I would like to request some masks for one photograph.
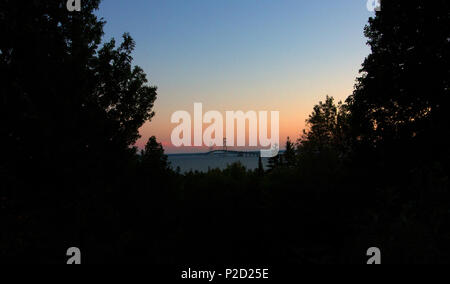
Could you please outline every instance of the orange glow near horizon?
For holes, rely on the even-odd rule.
[[[283,150],[288,137],[294,142],[301,137],[301,135],[306,126],[305,121],[311,113],[315,104],[322,100],[324,100],[327,94],[335,97],[336,101],[344,101],[349,94],[351,94],[353,85],[350,82],[347,87],[342,87],[339,93],[327,92],[323,91],[323,96],[297,96],[288,94],[275,97],[267,96],[264,100],[256,101],[253,105],[246,101],[245,96],[241,102],[235,102],[234,107],[231,105],[226,107],[220,104],[215,109],[213,103],[204,103],[203,115],[208,111],[215,110],[220,111],[225,118],[226,111],[237,111],[241,110],[245,112],[250,111],[280,111],[280,148]],[[179,107],[173,101],[168,98],[163,98],[155,104],[156,115],[151,122],[146,123],[140,130],[142,137],[136,144],[137,147],[143,148],[150,137],[155,135],[167,153],[181,153],[202,152],[207,150],[208,146],[198,147],[174,147],[171,142],[171,136],[172,130],[178,125],[170,123],[171,115],[176,111],[183,110],[189,112],[193,121],[193,109],[194,101],[190,104],[186,102],[179,101]],[[246,149],[257,150],[248,146]],[[204,123],[204,129],[209,126]]]

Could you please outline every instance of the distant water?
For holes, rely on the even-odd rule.
[[[207,172],[210,169],[225,169],[227,166],[237,162],[239,162],[249,170],[253,170],[258,168],[258,157],[240,157],[236,155],[216,155],[194,154],[172,154],[167,156],[171,164],[172,168],[176,170],[178,166],[183,174],[184,173],[191,171]],[[268,160],[269,159],[263,158],[262,160],[264,168],[267,168]]]

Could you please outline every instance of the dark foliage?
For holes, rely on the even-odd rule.
[[[0,78],[1,99],[0,104],[1,158],[1,167],[4,177],[1,191],[2,205],[2,216],[5,220],[7,229],[2,232],[1,252],[18,261],[26,259],[26,255],[34,255],[34,261],[61,261],[59,249],[63,246],[86,241],[102,243],[103,235],[109,234],[107,241],[116,231],[124,233],[127,222],[115,219],[127,209],[127,198],[120,204],[121,192],[126,191],[137,161],[135,149],[129,147],[139,137],[138,128],[153,116],[152,107],[156,97],[156,88],[147,85],[146,76],[140,68],[132,66],[131,53],[135,45],[129,35],[124,35],[123,43],[116,49],[113,41],[99,48],[103,32],[103,22],[93,14],[100,1],[83,1],[82,12],[69,13],[66,8],[66,1],[1,1],[0,27],[2,38],[0,45]]]

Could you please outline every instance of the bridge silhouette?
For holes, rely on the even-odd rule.
[[[213,148],[211,145],[210,151],[204,154],[207,155],[229,155],[229,154],[238,156],[239,157],[259,157],[260,155],[260,151],[238,151],[228,150],[227,142],[227,138],[224,138],[223,141],[223,149],[217,150],[213,150]]]
[[[239,157],[259,157],[260,155],[260,151],[242,151],[224,150],[211,150],[213,151],[206,152],[205,155],[229,155],[227,154],[235,155]]]

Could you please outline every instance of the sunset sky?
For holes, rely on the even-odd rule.
[[[102,2],[98,14],[106,20],[105,39],[118,38],[125,32],[129,32],[136,41],[135,63],[144,69],[151,84],[159,87],[158,97],[155,107],[156,117],[141,129],[142,138],[137,145],[143,146],[151,135],[155,135],[169,153],[190,152],[196,149],[175,149],[170,142],[170,135],[175,125],[170,123],[171,114],[179,110],[185,110],[193,114],[193,104],[197,102],[203,103],[204,110],[231,111],[250,111],[275,110],[280,111],[280,136],[283,144],[287,135],[296,140],[305,126],[305,120],[312,111],[313,106],[328,95],[333,96],[338,100],[343,100],[351,93],[362,62],[369,52],[363,33],[364,26],[373,14],[367,10],[366,0],[324,0],[320,1],[306,0],[108,0]]]

